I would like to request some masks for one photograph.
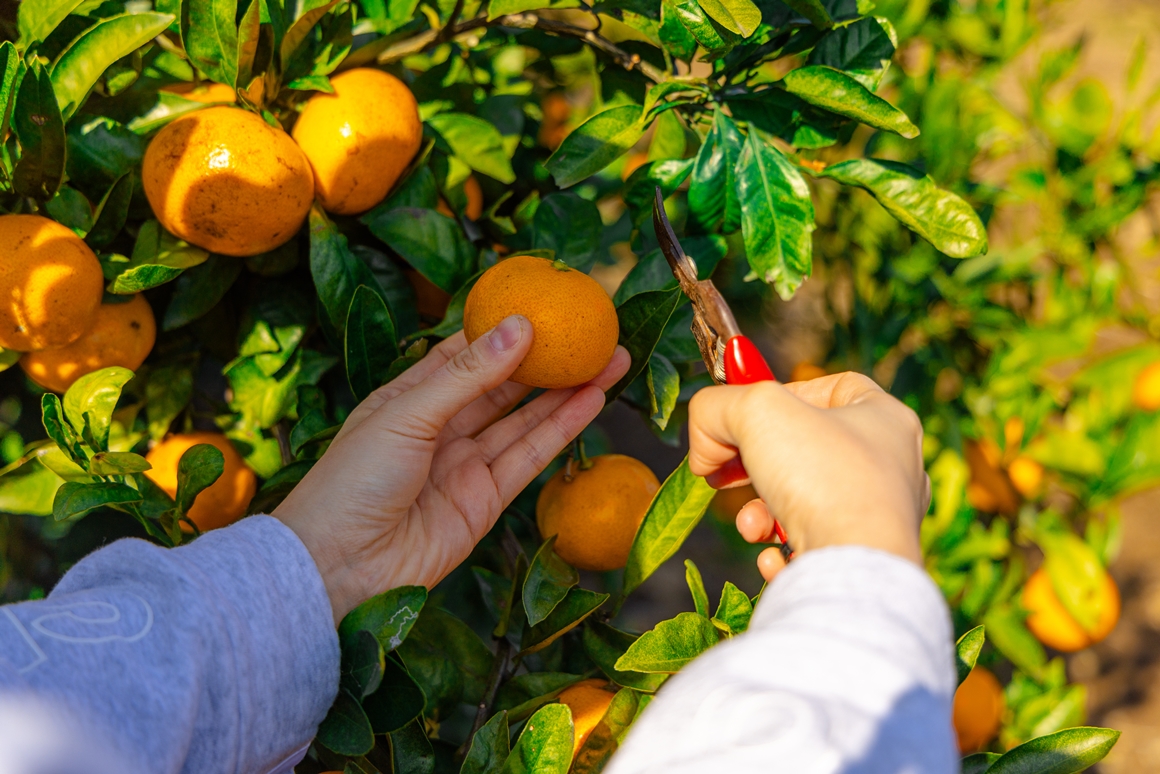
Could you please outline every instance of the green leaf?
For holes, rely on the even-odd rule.
[[[772,284],[782,299],[789,299],[812,270],[812,233],[815,228],[814,210],[808,186],[795,166],[776,148],[771,139],[752,127],[736,168],[737,193],[742,209],[742,231],[748,262],[753,272],[765,282]]]
[[[432,606],[427,606],[408,637],[398,649],[398,654],[427,698],[426,712],[430,715],[444,716],[454,710],[458,703],[477,704],[484,698],[493,661],[493,654],[471,627],[451,614]]]
[[[692,474],[686,459],[665,481],[654,497],[633,542],[625,572],[624,595],[632,592],[677,551],[702,517],[716,492],[705,480]]]
[[[756,31],[762,20],[762,14],[759,8],[750,0],[698,0],[701,7],[710,17],[726,29],[745,38],[750,37]]]
[[[997,753],[983,752],[970,755],[963,758],[961,764],[961,774],[984,774],[988,771],[990,766],[1002,756]]]
[[[564,261],[569,267],[587,273],[595,263],[600,248],[603,225],[597,205],[571,192],[558,192],[547,196],[542,200],[532,220],[531,229],[532,249],[553,250],[555,259]]]
[[[510,752],[510,741],[507,714],[504,710],[493,715],[473,737],[469,748],[460,770],[460,774],[499,774]]]
[[[335,6],[338,0],[331,0],[315,7],[308,7],[290,27],[281,41],[280,55],[283,72],[289,70],[291,61],[295,52],[306,40],[310,32],[328,11]]]
[[[647,291],[668,290],[678,287],[678,283],[662,252],[656,248],[640,258],[621,283],[614,296],[614,302],[618,307],[633,296]],[[682,246],[697,266],[698,279],[709,279],[729,248],[725,239],[718,235],[683,237]],[[681,311],[674,314],[669,323],[670,330]],[[684,332],[689,332],[686,324]]]
[[[719,58],[733,48],[737,41],[737,37],[711,20],[705,13],[696,0],[671,0],[671,7],[675,16],[697,42],[706,50],[705,58],[711,60]]]
[[[522,642],[522,653],[526,655],[541,650],[572,629],[594,612],[609,598],[609,594],[603,594],[580,588],[571,588],[561,602],[557,604],[547,618],[540,623],[525,630]]]
[[[95,453],[89,462],[89,471],[94,475],[100,476],[117,475],[126,475],[146,471],[152,468],[151,464],[143,457],[137,454],[129,452],[106,452]]]
[[[97,205],[93,214],[93,224],[85,237],[85,241],[92,248],[99,249],[109,244],[120,233],[128,218],[129,209],[135,184],[135,176],[131,173],[126,173],[116,180]]]
[[[85,0],[22,0],[17,7],[17,20],[20,44],[22,49],[27,50],[46,39],[68,15],[74,12]]]
[[[340,341],[344,339],[344,328],[351,301],[357,288],[362,285],[381,293],[381,288],[368,266],[350,251],[347,240],[329,220],[319,206],[315,205],[311,210],[309,223],[310,235],[310,267],[318,297],[325,311],[324,322],[328,322]]]
[[[455,157],[472,169],[507,185],[516,181],[509,156],[505,149],[502,136],[496,127],[483,119],[463,113],[440,113],[427,119],[427,125],[433,128],[447,144]]]
[[[615,696],[601,719],[590,732],[583,745],[575,754],[570,774],[598,774],[602,771],[623,740],[640,710],[640,700],[638,692],[623,687]]]
[[[291,410],[298,386],[305,384],[315,384],[327,370],[336,363],[336,359],[311,350],[296,348],[285,366],[273,375],[266,375],[257,363],[258,357],[239,358],[227,365],[223,372],[229,381],[233,394],[230,404],[232,410],[242,414],[242,424],[265,429],[271,427]]]
[[[238,25],[236,68],[235,82],[229,85],[243,88],[247,87],[253,79],[253,70],[261,35],[261,20],[264,3],[260,0],[252,0]]]
[[[66,122],[83,103],[89,92],[107,69],[118,60],[130,54],[164,31],[175,18],[169,14],[150,12],[138,12],[102,19],[73,41],[58,59],[52,69],[51,80],[62,115]]]
[[[182,39],[190,62],[209,79],[227,85],[235,85],[237,78],[238,31],[237,26],[237,0],[188,0],[182,3]]]
[[[42,422],[48,436],[70,460],[84,470],[88,468],[88,461],[78,435],[65,420],[64,412],[60,400],[55,394],[46,392],[42,397]]]
[[[652,630],[643,634],[616,663],[617,670],[669,674],[676,673],[699,655],[717,643],[719,636],[716,628],[708,618],[697,613],[679,613],[675,618],[660,623]]]
[[[90,204],[84,195],[74,188],[66,184],[61,186],[54,197],[44,206],[49,217],[67,227],[79,236],[85,236],[92,225],[92,212]]]
[[[177,474],[177,490],[175,500],[179,515],[185,515],[192,507],[197,496],[220,478],[224,469],[224,457],[221,451],[211,444],[196,444],[185,451],[179,460]]]
[[[786,90],[813,105],[859,121],[869,126],[898,134],[907,139],[917,137],[920,132],[905,113],[871,92],[852,76],[830,67],[817,65],[799,68],[788,73],[783,80]]]
[[[653,352],[671,316],[684,297],[679,289],[646,292],[633,296],[616,309],[620,325],[619,344],[625,347],[631,356],[632,362],[624,377],[606,392],[606,400],[611,403],[648,365]]]
[[[340,689],[336,700],[318,729],[315,741],[339,755],[355,756],[366,755],[374,746],[374,737],[370,722],[356,698],[344,689]]]
[[[561,704],[549,704],[540,709],[529,719],[501,770],[502,774],[567,774],[573,756],[573,725],[570,708]]]
[[[396,649],[406,638],[419,617],[427,598],[427,590],[420,586],[400,586],[378,595],[361,604],[344,617],[338,629],[340,641],[349,641],[360,631],[367,631],[374,635],[387,653]]]
[[[110,292],[118,294],[133,294],[168,282],[180,276],[185,270],[206,262],[210,255],[207,251],[190,245],[165,231],[156,220],[148,220],[141,224],[132,254],[127,262],[107,264],[107,268],[115,272],[107,288]],[[233,263],[241,263],[236,258]]]
[[[580,0],[495,0],[495,2],[490,2],[487,7],[488,13],[488,21],[492,21],[504,15],[516,14],[532,10],[574,8],[581,6]]]
[[[384,668],[381,682],[377,689],[363,700],[363,708],[367,715],[376,734],[392,733],[408,724],[422,713],[427,701],[423,690],[402,664],[393,655],[387,654],[383,660]]]
[[[59,476],[41,463],[34,462],[0,477],[0,511],[10,514],[21,515],[46,516],[52,513],[54,495],[63,481]]]
[[[985,640],[985,626],[976,626],[959,638],[956,644],[956,666],[959,685],[963,682],[974,667]]]
[[[38,60],[34,60],[25,73],[18,91],[12,124],[22,149],[22,155],[13,172],[13,188],[18,193],[45,203],[52,198],[62,183],[65,170],[66,138],[64,124],[48,73]]]
[[[172,331],[201,318],[217,305],[240,275],[244,266],[243,261],[235,257],[212,254],[205,262],[186,271],[177,279],[174,292],[164,314],[161,327],[163,331]],[[181,261],[193,260],[195,256],[181,250]],[[139,280],[151,281],[157,279],[156,275],[147,278],[143,275],[138,275]]]
[[[16,93],[20,83],[20,76],[23,64],[16,46],[10,41],[4,41],[0,46],[0,143],[7,139],[11,116],[15,106],[16,98]],[[22,3],[18,8],[23,9],[27,3]]]
[[[99,508],[116,505],[126,505],[139,502],[143,499],[139,492],[123,484],[106,482],[90,484],[66,482],[57,489],[53,502],[52,512],[55,521],[76,520]]]
[[[833,29],[822,37],[811,53],[806,64],[828,66],[845,72],[872,92],[877,88],[890,65],[895,49],[895,45],[885,21],[872,18],[863,18],[848,25]]]
[[[682,21],[676,7],[675,0],[662,0],[660,11],[660,23],[658,31],[658,35],[663,46],[670,52],[672,56],[679,59],[690,60],[696,51],[697,40],[686,27]]]
[[[685,578],[694,602],[695,610],[699,615],[709,618],[709,600],[700,571],[691,559],[686,559],[684,563],[685,567]]]
[[[812,24],[819,29],[830,29],[834,24],[833,19],[820,0],[784,0],[785,4],[804,17]]]
[[[360,402],[386,381],[391,365],[400,354],[393,316],[382,296],[361,284],[356,289],[352,298],[345,325],[345,361],[348,380],[356,399]]]
[[[579,582],[578,571],[558,556],[553,549],[557,536],[553,535],[540,547],[531,563],[523,585],[522,598],[528,621],[533,626],[545,620],[552,611],[567,595],[569,590]]]
[[[650,419],[662,431],[666,429],[678,401],[680,389],[680,379],[675,367],[664,355],[654,352],[649,358],[646,378],[652,404]]]
[[[643,112],[638,105],[628,104],[610,108],[592,116],[568,135],[547,161],[545,165],[559,187],[567,188],[586,179],[599,172],[634,146],[643,134],[645,128]],[[750,0],[737,0],[745,3]]]
[[[1111,729],[1095,727],[1078,727],[1064,730],[1028,741],[1006,752],[986,770],[988,774],[1069,774],[1082,771],[1103,759],[1119,739],[1121,732]]]
[[[656,187],[660,187],[665,198],[671,196],[687,178],[693,167],[695,159],[687,159],[651,162],[640,167],[631,174],[625,184],[624,199],[633,216],[634,223],[639,227],[651,218],[654,204]]]
[[[475,272],[476,250],[467,239],[457,221],[433,210],[408,207],[389,208],[381,205],[360,218],[378,239],[389,246],[432,283],[449,293],[453,293]]]
[[[1002,604],[991,608],[984,617],[983,622],[988,640],[1017,667],[1033,677],[1038,677],[1047,663],[1047,659],[1043,647],[1025,626],[1023,613],[1010,604]]]
[[[582,642],[586,653],[608,678],[617,684],[647,693],[655,693],[667,678],[666,675],[619,671],[615,667],[617,661],[639,637],[616,629],[607,624],[596,621],[586,625],[582,637]]]
[[[434,749],[424,729],[423,720],[415,720],[390,735],[390,745],[394,774],[435,774],[436,759]]]
[[[753,603],[748,596],[732,583],[727,581],[724,585],[717,610],[713,616],[712,620],[731,634],[740,634],[746,630],[753,612]]]
[[[349,691],[354,697],[361,700],[373,693],[380,687],[385,672],[385,653],[381,645],[371,633],[360,629],[354,636],[341,644],[341,666],[340,679],[342,687]]]
[[[688,200],[690,227],[708,233],[720,229],[725,233],[736,231],[741,221],[741,210],[736,183],[738,160],[742,152],[744,138],[733,121],[720,109],[714,112],[712,127],[697,155],[689,185]]]
[[[64,412],[73,428],[95,451],[107,451],[111,415],[120,397],[123,386],[134,376],[133,372],[123,367],[113,366],[89,373],[81,377],[70,386],[63,398]]]
[[[870,159],[854,159],[828,167],[820,174],[843,184],[861,187],[873,195],[896,219],[950,257],[967,258],[985,253],[987,249],[986,229],[972,207],[956,195],[937,187],[933,180],[912,167],[898,162]]]
[[[498,691],[494,707],[496,711],[502,710],[509,711],[509,720],[516,722],[533,714],[536,709],[553,700],[566,688],[584,679],[583,675],[553,672],[530,672],[510,678]]]

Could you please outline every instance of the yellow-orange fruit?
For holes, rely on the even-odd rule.
[[[827,371],[823,368],[807,361],[803,361],[794,366],[789,382],[808,381],[827,375]]]
[[[953,704],[953,720],[960,752],[966,754],[978,751],[986,747],[999,731],[1005,707],[1005,702],[1002,687],[995,675],[984,667],[976,665],[956,691]]]
[[[24,352],[62,347],[79,338],[92,326],[103,294],[104,281],[100,264],[92,250],[67,227],[38,215],[0,215],[0,347]]]
[[[653,472],[640,461],[624,455],[610,454],[590,458],[590,468],[584,469],[575,461],[555,473],[541,491],[536,504],[537,525],[543,538],[557,536],[554,549],[561,558],[578,569],[596,571],[616,570],[625,566],[634,537],[660,484]]]
[[[571,114],[571,106],[564,94],[560,92],[553,92],[546,95],[541,102],[542,119],[538,135],[538,140],[541,145],[553,151],[560,145],[568,133],[568,124]]]
[[[236,91],[231,87],[224,84],[209,82],[203,82],[199,84],[189,83],[178,83],[167,85],[159,90],[179,95],[186,99],[208,104],[217,103],[236,103],[237,99]]]
[[[1000,467],[1001,453],[997,445],[991,439],[983,439],[979,441],[967,441],[964,445],[964,455],[970,469],[971,478],[967,490],[967,501],[976,509],[988,512],[997,512],[1012,515],[1017,511],[1019,504],[1019,497]]]
[[[214,252],[234,256],[249,256],[268,251],[292,239],[304,220],[313,200],[314,182],[307,158],[284,130],[269,125],[257,115],[237,107],[211,107],[178,118],[161,130],[149,145],[144,158],[142,173],[143,187],[156,217],[167,230],[188,242]]]
[[[1133,385],[1132,401],[1137,408],[1146,411],[1154,411],[1160,408],[1160,361],[1147,366],[1139,373]]]
[[[224,460],[223,473],[215,483],[198,494],[187,515],[202,532],[228,525],[242,517],[256,490],[256,477],[225,435],[209,432],[196,432],[170,436],[147,453],[146,459],[154,467],[145,473],[151,480],[172,497],[176,495],[178,464],[182,455],[190,448],[199,444],[211,444],[222,452]]]
[[[152,350],[156,335],[155,319],[151,307],[142,295],[138,294],[126,303],[104,304],[98,308],[94,325],[77,340],[61,348],[27,353],[19,361],[21,367],[35,382],[48,390],[63,393],[80,377],[97,370],[117,365],[136,371]]]
[[[1043,644],[1062,652],[1073,652],[1083,649],[1101,641],[1113,630],[1119,618],[1121,602],[1118,588],[1109,574],[1105,574],[1104,584],[1096,601],[1097,617],[1095,625],[1091,631],[1086,631],[1068,612],[1056,595],[1046,570],[1041,568],[1028,579],[1021,596],[1022,607],[1029,613],[1026,624],[1029,629]]]
[[[558,698],[559,702],[569,707],[571,711],[574,730],[574,741],[573,758],[577,754],[593,730],[603,718],[615,695],[615,690],[610,690],[608,681],[600,679],[588,679],[575,684],[562,691]]]
[[[335,94],[317,94],[307,102],[292,130],[293,137],[305,153],[314,171],[317,196],[326,211],[341,214],[356,214],[368,210],[383,199],[410,163],[421,145],[422,129],[416,98],[402,81],[382,71],[369,68],[356,68],[332,77]]]
[[[1044,474],[1043,466],[1038,462],[1028,457],[1022,456],[1015,458],[1008,467],[1008,475],[1015,489],[1026,498],[1031,498],[1038,494],[1042,485]]]
[[[469,293],[464,309],[464,331],[469,342],[473,342],[510,315],[521,314],[531,322],[534,330],[533,344],[527,355],[511,377],[511,381],[535,387],[560,388],[578,386],[596,377],[609,363],[617,345],[619,330],[615,307],[606,292],[593,278],[560,262],[523,255],[505,258],[483,274]]]

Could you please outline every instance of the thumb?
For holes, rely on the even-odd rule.
[[[533,341],[533,329],[529,320],[518,314],[506,318],[490,331],[481,336],[446,363],[402,395],[387,403],[384,408],[396,419],[404,420],[423,435],[434,438],[450,420],[482,395],[504,383],[521,363]]]

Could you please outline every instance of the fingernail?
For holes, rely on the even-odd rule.
[[[523,327],[521,323],[522,317],[517,314],[506,318],[492,330],[488,337],[490,343],[496,352],[505,352],[517,346],[522,338],[523,332]]]

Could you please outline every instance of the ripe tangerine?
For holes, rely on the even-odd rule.
[[[1119,618],[1121,605],[1119,589],[1109,574],[1105,573],[1105,580],[1098,599],[1094,603],[1097,607],[1097,620],[1092,630],[1088,631],[1070,614],[1059,599],[1045,569],[1040,568],[1029,578],[1022,592],[1021,604],[1029,613],[1026,624],[1030,631],[1045,645],[1061,652],[1076,652],[1101,641],[1113,630]]]
[[[205,432],[173,435],[152,448],[145,458],[154,467],[145,474],[172,498],[176,496],[178,462],[188,449],[199,444],[211,444],[222,452],[224,460],[222,475],[209,487],[199,493],[187,515],[202,532],[226,526],[242,517],[256,490],[256,475],[246,464],[227,437],[219,433]]]
[[[1017,491],[1026,498],[1032,498],[1038,494],[1043,483],[1044,471],[1043,466],[1038,462],[1028,457],[1018,456],[1009,464],[1007,472],[1012,484]]]
[[[1005,708],[1005,701],[1001,684],[992,672],[977,664],[956,691],[953,704],[953,720],[960,752],[966,754],[977,751],[985,747],[998,733]]]
[[[608,681],[601,679],[587,679],[573,685],[561,692],[558,698],[559,702],[569,707],[571,711],[574,731],[574,741],[573,758],[578,753],[591,733],[603,718],[615,695],[614,691],[610,690]]]
[[[1160,408],[1160,361],[1146,366],[1137,376],[1133,385],[1132,400],[1134,405],[1138,408],[1145,411],[1154,411]]]

